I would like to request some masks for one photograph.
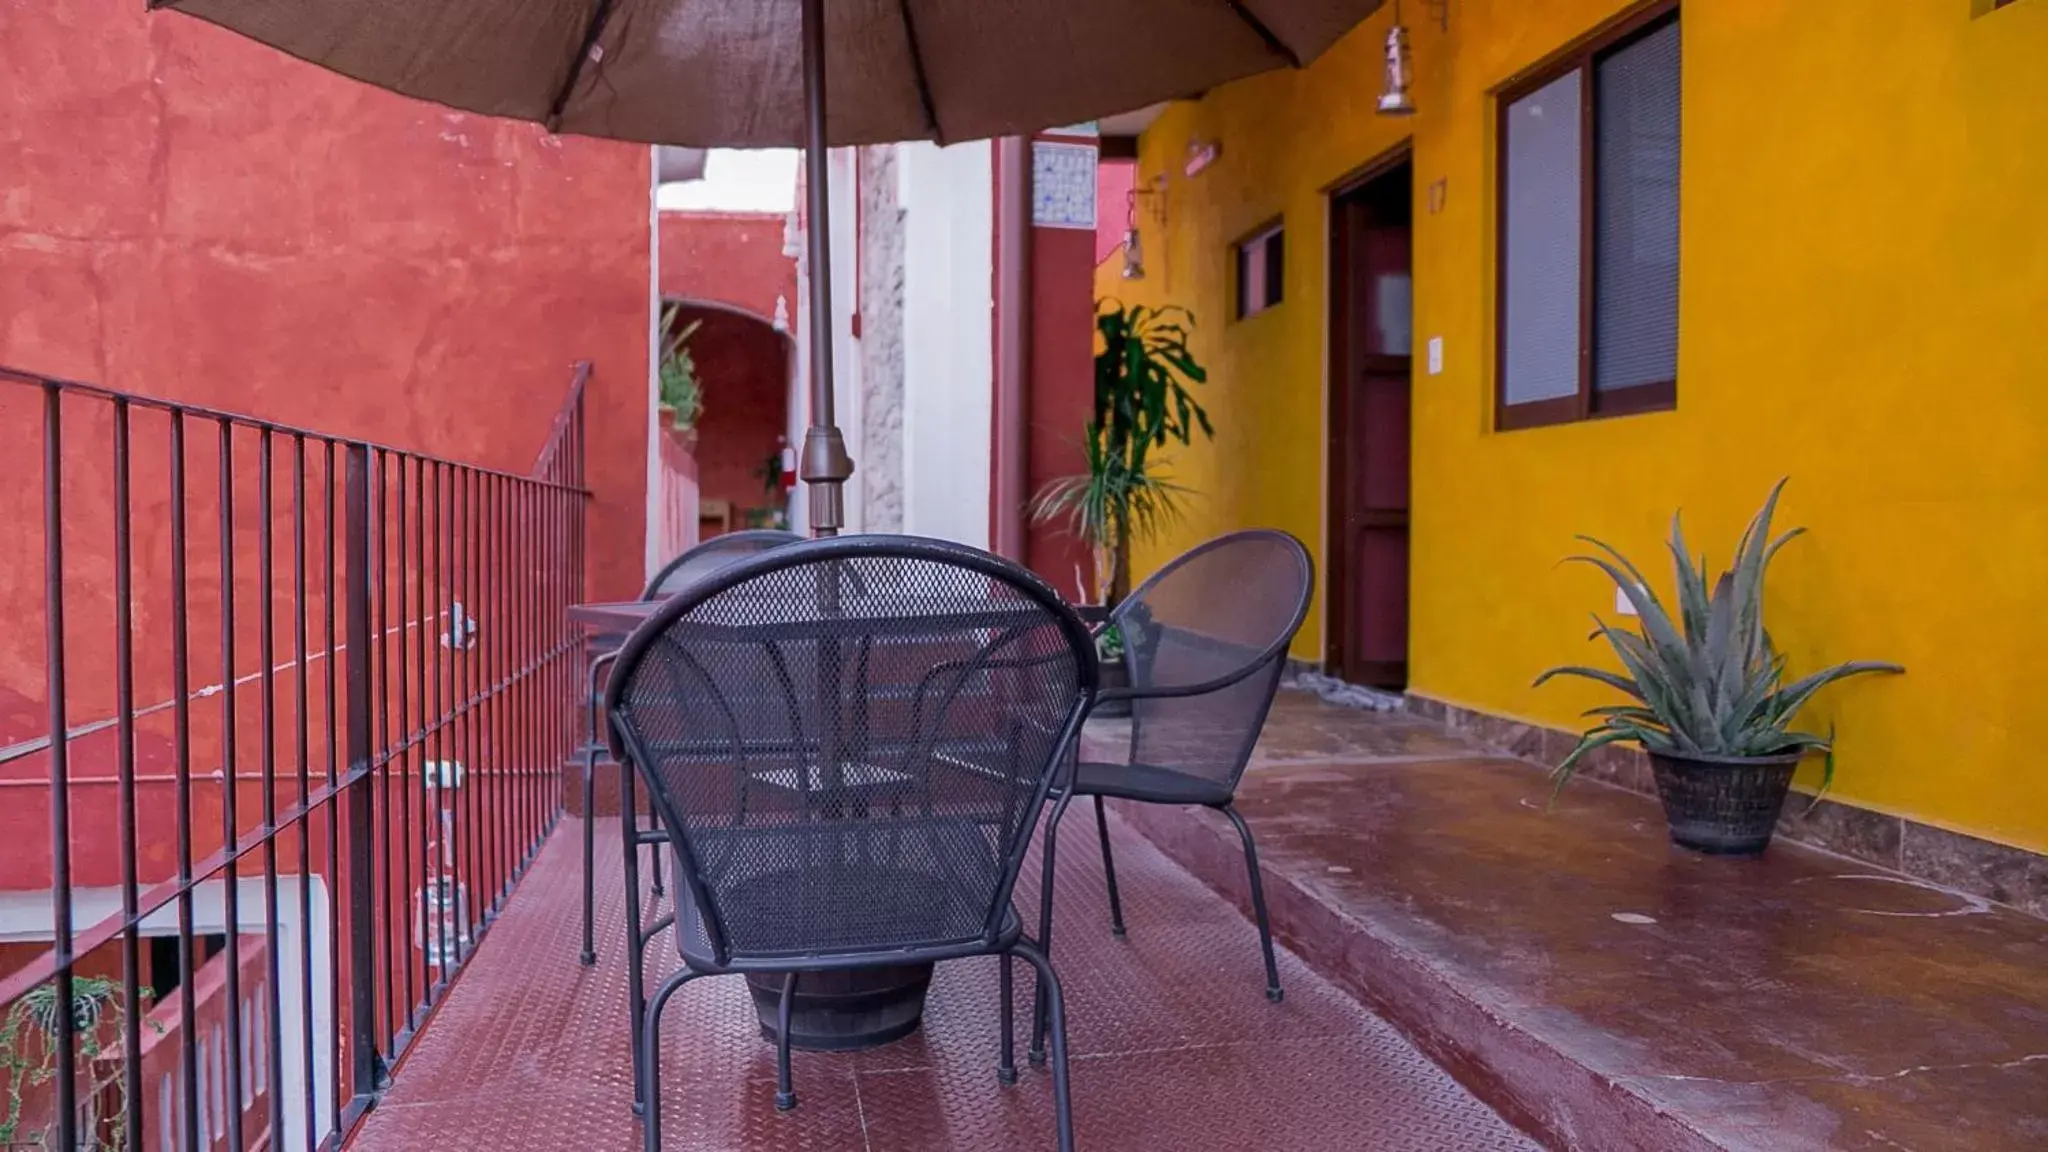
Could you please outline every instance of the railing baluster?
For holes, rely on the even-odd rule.
[[[395,1016],[398,985],[392,935],[393,887],[390,758],[390,693],[388,588],[390,583],[387,530],[387,452],[373,448],[370,519],[373,551],[370,570],[374,575],[374,620],[371,644],[374,685],[371,698],[375,712],[373,767],[378,783],[372,836],[379,849],[376,923],[381,960],[380,1057],[388,1060],[396,1047],[397,1026]]]
[[[323,471],[323,553],[325,572],[323,596],[324,635],[323,690],[326,725],[325,782],[331,797],[326,804],[327,875],[329,884],[329,986],[330,1054],[329,1085],[332,1132],[345,1132],[344,1110],[353,1093],[343,1091],[342,939],[343,909],[355,916],[353,901],[357,887],[351,873],[346,906],[343,899],[340,845],[342,803],[332,797],[346,766],[340,758],[342,729],[349,714],[340,702],[336,618],[337,572],[342,562],[335,553],[346,531],[336,510],[341,488],[336,469],[337,444],[330,439],[322,441]],[[351,1000],[351,1028],[361,1027]],[[362,972],[351,955],[351,973]],[[352,1033],[358,1045],[365,1034],[358,1030]],[[351,926],[360,933],[360,920],[350,920]]]
[[[74,999],[73,915],[71,885],[68,723],[65,669],[65,612],[62,478],[62,392],[54,386],[44,387],[43,482],[47,704],[51,737],[49,750],[53,949],[56,958],[55,987],[55,1090],[60,1148],[73,1149],[78,1144],[77,1045]]]
[[[313,826],[311,804],[308,622],[306,500],[306,446],[303,434],[292,437],[293,627],[293,658],[296,724],[294,757],[298,786],[300,821],[298,830],[300,998],[301,1060],[304,1150],[318,1148],[318,1085],[315,1048],[316,1022],[314,999],[312,867],[311,842]]]
[[[121,1121],[127,1147],[140,1147],[143,1127],[143,1094],[141,1052],[143,1018],[137,865],[134,672],[133,645],[131,495],[131,434],[129,405],[122,399],[114,404],[111,448],[113,471],[114,610],[117,741],[118,834],[120,853],[122,913],[127,926],[122,933],[122,1026],[124,1115]]]
[[[401,968],[405,1010],[400,1014],[408,1034],[420,1020],[414,985],[414,938],[410,908],[412,893],[412,823],[414,783],[411,766],[414,762],[410,722],[408,659],[413,618],[408,612],[406,571],[408,554],[406,483],[407,464],[403,455],[393,459],[396,517],[396,547],[392,578],[396,602],[396,637],[386,634],[385,643],[397,647],[395,695],[396,726],[399,749],[393,757],[400,793],[396,807],[401,866],[398,877],[398,899],[389,914],[400,921],[403,944]],[[391,814],[385,815],[388,837]]]
[[[450,583],[445,566],[449,552],[443,545],[443,534],[449,521],[443,510],[442,466],[436,462],[430,466],[430,504],[432,511],[432,562],[434,594],[433,637],[423,638],[433,659],[422,670],[431,669],[431,713],[435,719],[431,750],[437,772],[432,806],[436,829],[435,878],[434,890],[437,903],[436,930],[439,944],[437,983],[447,983],[454,958],[449,908],[456,906],[452,874],[454,856],[452,815],[445,815],[451,802],[446,788],[451,781],[448,714],[444,706],[444,673],[449,658],[443,655],[439,637],[452,621]]]
[[[474,562],[477,554],[476,537],[479,531],[474,476],[468,469],[459,470],[462,508],[462,528],[458,577],[463,593],[464,614],[476,622],[466,625],[468,641],[457,648],[455,656],[460,679],[455,703],[461,715],[466,783],[460,794],[464,797],[468,829],[464,880],[472,897],[465,923],[470,930],[471,942],[465,946],[465,957],[473,947],[486,885],[483,879],[484,832],[479,799],[482,778],[474,701],[477,685],[475,635],[483,625],[474,579]]]
[[[273,530],[274,514],[274,447],[271,429],[259,430],[258,449],[259,516],[258,563],[262,578],[259,599],[262,752],[261,759],[267,1010],[264,1023],[268,1034],[265,1052],[269,1132],[274,1143],[282,1139],[285,1129],[283,1106],[282,963],[280,952],[276,788],[276,669]]]
[[[193,875],[190,683],[186,454],[183,413],[175,410],[170,415],[169,451],[172,680],[175,761],[178,949],[180,1021],[197,1020],[195,910],[192,891]],[[180,1026],[180,1123],[184,1150],[199,1150],[200,1070],[197,1027]]]
[[[226,1035],[237,1039],[241,1034],[239,874],[235,849],[238,844],[238,724],[235,643],[235,549],[233,447],[233,423],[217,419],[221,635],[222,845],[227,853],[222,891],[226,940],[225,967]],[[231,1052],[225,1062],[225,1117],[230,1148],[245,1148],[242,1111],[243,1069]]]
[[[347,834],[349,842],[349,971],[352,1024],[352,1092],[359,1097],[371,1096],[379,1087],[381,1064],[378,1042],[375,936],[374,814],[370,632],[370,515],[368,450],[359,444],[346,445],[345,544],[347,557],[345,626],[347,738]]]

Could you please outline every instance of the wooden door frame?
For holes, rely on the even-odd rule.
[[[1348,580],[1346,439],[1350,421],[1350,395],[1348,333],[1349,282],[1340,202],[1406,163],[1410,166],[1410,200],[1414,193],[1413,138],[1406,138],[1325,187],[1326,275],[1325,431],[1323,491],[1324,500],[1323,663],[1326,674],[1342,675],[1349,627]]]

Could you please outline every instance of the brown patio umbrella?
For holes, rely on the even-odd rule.
[[[805,146],[809,153],[808,197],[812,311],[812,418],[801,469],[812,490],[812,527],[828,535],[841,525],[841,485],[852,470],[833,418],[829,288],[826,147],[908,140],[956,141],[1027,132],[1130,110],[1275,67],[1304,65],[1379,6],[1381,0],[387,0],[385,0],[151,0],[151,5],[189,13],[344,74],[394,91],[470,111],[542,122],[554,131],[689,147]]]

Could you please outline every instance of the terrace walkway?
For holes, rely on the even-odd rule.
[[[1266,1149],[1397,1152],[1532,1149],[1532,1145],[1395,1031],[1288,954],[1280,957],[1285,1003],[1266,1001],[1255,932],[1241,914],[1127,829],[1119,833],[1118,864],[1131,936],[1111,938],[1090,820],[1078,811],[1062,861],[1055,956],[1068,989],[1078,1145],[1106,1152]],[[357,1152],[639,1149],[638,1125],[631,1115],[624,1000],[623,905],[612,822],[602,824],[598,966],[577,965],[578,827],[563,821],[351,1146]],[[690,985],[664,1018],[665,1146],[679,1150],[983,1150],[1051,1147],[1053,1132],[1049,1075],[1020,1063],[1021,1083],[1007,1089],[996,1083],[996,961],[982,958],[939,966],[920,1034],[860,1055],[796,1055],[797,1110],[775,1113],[773,1047],[759,1037],[742,981],[728,977]],[[1020,907],[1036,908],[1035,864],[1018,892]],[[1029,982],[1020,976],[1019,1037],[1028,1024]],[[649,948],[665,969],[675,961],[666,937]]]
[[[1758,860],[1711,859],[1672,847],[1656,800],[1584,778],[1548,809],[1549,782],[1538,768],[1414,716],[1351,711],[1291,692],[1281,695],[1237,804],[1257,832],[1275,931],[1299,955],[1393,1022],[1486,1099],[1553,1147],[1758,1152],[2048,1149],[2048,922],[2005,906],[1782,840]],[[1120,813],[1177,861],[1242,901],[1243,874],[1229,825],[1207,813],[1133,805]]]

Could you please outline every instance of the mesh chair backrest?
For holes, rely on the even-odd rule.
[[[801,542],[806,538],[796,533],[774,529],[751,529],[720,535],[688,549],[673,559],[650,580],[643,595],[644,600],[660,600],[678,592],[688,585],[739,560],[779,547]]]
[[[999,558],[959,546],[904,537],[855,537],[793,545],[736,565],[673,597],[628,639],[607,693],[616,750],[634,762],[671,837],[701,930],[718,961],[937,947],[984,939],[998,931],[1054,768],[1094,688],[1095,668],[1086,628],[1043,582]]]
[[[1132,761],[1166,767],[1234,788],[1247,763],[1283,673],[1288,647],[1305,617],[1313,584],[1313,567],[1306,549],[1292,535],[1259,529],[1217,538],[1175,559],[1120,603],[1113,617],[1124,640],[1126,664],[1134,690],[1220,686],[1196,695],[1140,698],[1132,702]]]

